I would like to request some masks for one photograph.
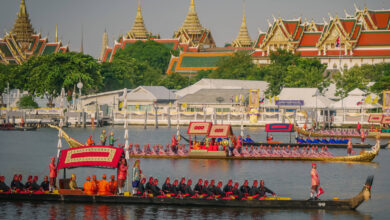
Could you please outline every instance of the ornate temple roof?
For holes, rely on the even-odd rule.
[[[252,42],[250,37],[249,34],[246,23],[245,14],[245,9],[243,9],[243,14],[242,23],[240,29],[240,31],[237,37],[232,43],[233,47],[250,47],[252,46]]]
[[[35,34],[30,21],[26,6],[25,0],[21,0],[20,6],[15,23],[11,32],[5,34],[0,40],[0,62],[6,64],[20,64],[24,62],[33,56],[38,56],[55,53],[65,53],[69,51],[69,46],[62,46],[61,41],[58,41],[58,29],[56,25],[55,42],[48,42],[48,38],[41,38],[41,34]]]
[[[130,39],[147,39],[150,35],[150,33],[148,33],[146,27],[145,28],[143,17],[141,11],[141,4],[140,0],[138,1],[138,5],[137,14],[134,23],[131,29],[127,34],[127,38]]]
[[[17,13],[17,17],[15,21],[14,28],[13,26],[12,32],[15,36],[16,40],[21,43],[31,43],[32,41],[32,35],[34,34],[34,30],[31,23],[30,22],[29,15],[26,8],[25,0],[21,0],[19,12]],[[23,45],[23,49],[26,49],[26,45]]]

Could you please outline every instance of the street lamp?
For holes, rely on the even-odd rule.
[[[79,99],[80,109],[82,109],[81,97],[82,93],[83,92],[81,92],[83,87],[83,83],[82,83],[80,78],[79,77],[79,82],[77,83],[77,87],[79,90]]]

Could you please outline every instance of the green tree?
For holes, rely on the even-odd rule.
[[[147,64],[143,62],[140,62],[135,59],[130,57],[125,57],[127,58],[115,59],[110,63],[106,63],[108,62],[102,64],[102,69],[101,73],[104,78],[104,83],[102,89],[102,91],[118,90],[124,88],[134,88],[141,85],[157,85],[161,75],[159,71],[151,67]]]
[[[9,88],[11,89],[18,88],[22,83],[20,81],[24,79],[18,75],[20,74],[17,74],[18,69],[18,65],[11,65],[13,64],[6,65],[2,63],[0,63],[0,106],[4,105],[3,104],[3,94],[8,86],[9,84]]]
[[[164,86],[169,89],[181,89],[187,87],[189,82],[188,78],[181,75],[177,73],[172,73],[172,74],[164,76],[160,79],[159,85],[162,86]]]
[[[269,85],[266,94],[273,96],[280,94],[283,87],[312,88],[317,88],[321,91],[325,88],[330,85],[329,75],[324,73],[326,69],[326,65],[322,64],[318,59],[306,58],[300,57],[300,54],[293,54],[285,50],[280,49],[275,52],[272,52],[270,56],[271,64],[268,66],[264,67],[265,74],[265,78]]]
[[[376,77],[375,84],[369,89],[373,92],[377,94],[382,95],[382,91],[385,90],[390,90],[390,64],[388,63],[384,63],[382,64],[378,64],[374,66],[375,71],[373,71],[373,75],[374,73]]]
[[[24,109],[33,109],[38,108],[38,104],[36,103],[31,95],[27,95],[29,96],[24,96],[21,98],[20,99],[17,104],[19,108]]]
[[[169,49],[168,47],[161,43],[151,40],[145,42],[139,41],[135,43],[127,45],[123,50],[120,50],[115,53],[114,60],[119,59],[135,58],[138,62],[144,62],[155,69],[159,70],[161,74],[165,73],[168,67],[171,56],[171,54],[177,54],[177,52]]]
[[[341,98],[345,98],[348,94],[351,91],[356,88],[360,89],[363,91],[368,91],[368,85],[371,80],[369,77],[371,73],[366,72],[373,67],[364,66],[366,67],[362,67],[364,68],[356,66],[344,71],[343,73],[339,72],[333,75],[333,81],[336,85],[336,93],[335,95],[340,97]]]
[[[51,107],[53,98],[58,96],[63,88],[66,90],[73,90],[74,86],[81,80],[83,84],[83,89],[84,93],[89,93],[97,90],[102,84],[102,77],[100,74],[100,66],[93,57],[79,53],[70,52],[65,54],[61,53],[53,54],[42,56],[33,57],[19,67],[18,74],[23,77],[24,82],[23,89],[28,91],[31,95],[44,97],[45,96],[49,99],[49,104]]]
[[[208,78],[223,79],[227,79],[258,80],[262,80],[264,77],[263,72],[253,63],[250,55],[246,52],[236,52],[232,56],[228,56],[221,59],[217,62],[217,69],[211,72],[208,76]]]

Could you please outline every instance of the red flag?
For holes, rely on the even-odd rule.
[[[318,197],[323,194],[324,194],[325,191],[324,191],[322,187],[319,187],[319,191],[317,197]]]

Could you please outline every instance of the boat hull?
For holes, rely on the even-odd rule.
[[[245,143],[242,145],[247,146],[261,146],[259,145],[268,146],[278,146],[282,147],[293,146],[305,147],[310,146],[318,146],[321,150],[321,147],[333,148],[338,149],[345,149],[347,148],[347,144],[307,144],[289,143]],[[354,143],[353,148],[358,149],[367,149],[372,147],[372,145],[368,144],[355,144]],[[389,144],[384,144],[380,146],[383,149],[389,146],[387,145]]]
[[[0,200],[12,201],[16,201],[43,202],[41,201],[54,202],[81,203],[129,204],[146,205],[166,205],[198,207],[204,206],[211,207],[231,207],[254,208],[266,208],[289,209],[318,209],[341,210],[350,210],[355,208],[351,202],[351,200],[330,200],[318,201],[296,200],[228,200],[222,199],[218,200],[212,199],[195,199],[187,198],[183,199],[169,198],[161,198],[149,197],[145,198],[128,196],[110,196],[70,195],[48,194],[6,194],[0,193]]]
[[[209,153],[205,151],[204,153],[198,153],[191,155],[191,154],[184,156],[173,155],[175,156],[161,155],[131,155],[131,157],[138,158],[142,158],[165,159],[216,159],[239,160],[277,160],[300,161],[315,161],[338,162],[370,162],[378,155],[380,148],[379,143],[373,147],[373,150],[367,151],[363,151],[360,155],[346,156],[324,157],[254,157],[232,156],[231,157],[224,155],[221,151],[219,155],[214,152]]]
[[[296,126],[296,130],[299,134],[312,137],[322,137],[345,138],[361,138],[360,135],[338,135],[324,134],[316,132],[313,132],[307,131],[301,128],[297,128]],[[379,134],[379,138],[382,139],[390,139],[390,133],[373,132],[369,132],[368,135],[365,136],[365,138],[376,138]]]

